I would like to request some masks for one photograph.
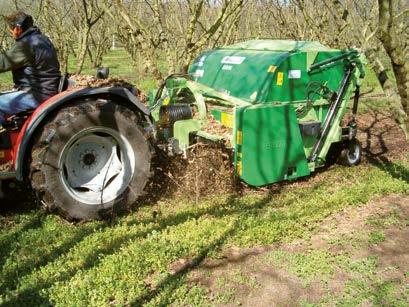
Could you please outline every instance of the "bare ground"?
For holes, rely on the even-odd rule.
[[[207,260],[196,270],[190,273],[189,280],[193,283],[197,283],[208,289],[210,297],[214,299],[215,305],[272,306],[294,306],[306,303],[328,303],[328,297],[332,297],[331,302],[338,299],[348,299],[348,294],[351,290],[349,284],[357,279],[369,287],[374,286],[374,280],[380,280],[384,284],[392,283],[397,285],[398,291],[409,287],[409,249],[408,245],[409,231],[409,195],[392,195],[371,202],[359,208],[349,209],[328,218],[323,222],[319,232],[307,240],[301,240],[287,244],[247,249],[232,248],[225,251],[225,257],[220,260]],[[284,259],[278,260],[276,255],[284,255],[291,260],[292,255],[303,256],[312,260],[315,250],[328,256],[322,260],[329,262],[331,273],[318,271],[315,276],[312,270],[309,275],[290,266],[299,264]],[[338,257],[346,256],[353,269],[355,264],[367,259],[377,259],[376,269],[368,275],[350,269],[343,261],[331,261],[331,256]],[[385,240],[375,243],[369,239],[377,228],[370,222],[387,224],[383,231]],[[391,214],[397,219],[389,222]]]

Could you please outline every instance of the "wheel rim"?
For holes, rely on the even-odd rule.
[[[94,127],[82,131],[74,135],[67,143],[64,147],[60,155],[59,164],[59,175],[65,189],[73,198],[80,202],[91,205],[98,205],[105,204],[115,199],[124,192],[133,177],[135,166],[135,153],[127,139],[114,130],[106,127]]]
[[[354,164],[355,163],[359,160],[360,156],[360,149],[358,145],[354,144],[352,147],[351,145],[348,151],[347,157],[350,164]]]

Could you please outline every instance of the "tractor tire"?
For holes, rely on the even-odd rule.
[[[143,192],[150,175],[151,159],[151,147],[138,123],[138,115],[125,107],[106,100],[99,99],[82,101],[61,109],[43,126],[37,136],[31,152],[30,178],[32,186],[46,208],[52,211],[57,211],[68,220],[89,220],[105,218],[132,205]]]
[[[359,164],[361,160],[362,150],[359,140],[353,139],[352,140],[345,142],[343,147],[338,158],[338,163],[345,166],[355,166]]]

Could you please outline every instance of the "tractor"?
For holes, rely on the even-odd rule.
[[[11,166],[0,171],[0,180],[14,179],[30,183],[39,199],[48,209],[57,211],[68,219],[88,220],[104,218],[108,212],[119,210],[136,202],[143,192],[150,178],[152,158],[157,150],[165,151],[171,160],[173,155],[185,155],[191,146],[198,142],[210,142],[223,144],[231,150],[234,175],[251,186],[260,186],[310,175],[318,168],[323,167],[334,152],[341,163],[350,166],[359,164],[362,149],[356,138],[357,127],[355,119],[358,105],[360,79],[365,76],[363,56],[356,49],[340,50],[328,48],[317,42],[282,40],[252,40],[204,52],[190,65],[188,74],[171,74],[157,90],[152,92],[146,105],[135,96],[132,89],[117,87],[66,89],[66,80],[62,80],[60,93],[41,104],[37,109],[10,117],[6,126],[7,131],[0,134],[0,164]],[[343,122],[344,115],[352,102],[352,119],[347,123]]]

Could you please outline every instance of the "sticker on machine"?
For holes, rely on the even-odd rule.
[[[232,64],[237,65],[242,64],[246,57],[234,56],[225,56],[221,61],[222,64]]]
[[[203,66],[206,58],[206,56],[202,56],[199,60],[197,64],[199,67]]]
[[[202,77],[203,77],[204,73],[204,70],[203,69],[199,69],[195,71],[192,75],[192,76],[197,78]]]
[[[229,65],[223,65],[222,68],[222,70],[227,70],[228,71],[232,70],[233,66]]]
[[[288,74],[288,78],[291,79],[297,79],[301,78],[301,70],[289,70]]]

